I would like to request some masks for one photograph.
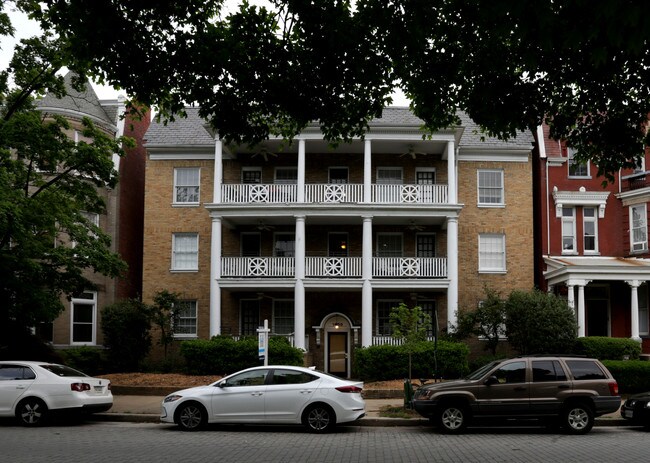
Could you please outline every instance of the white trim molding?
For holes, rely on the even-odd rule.
[[[593,192],[586,191],[585,187],[580,187],[579,191],[561,191],[554,187],[552,194],[555,202],[556,210],[556,218],[562,218],[562,207],[589,206],[598,207],[598,217],[604,219],[606,203],[609,196],[610,192]]]

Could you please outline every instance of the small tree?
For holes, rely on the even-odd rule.
[[[577,325],[574,313],[565,300],[556,295],[536,290],[528,292],[522,291],[513,291],[505,303],[506,325],[506,334],[511,345],[522,355],[551,353],[555,354],[570,353],[574,350],[577,337]]]
[[[427,333],[431,328],[431,318],[429,314],[425,313],[421,307],[417,306],[410,308],[402,302],[398,307],[392,307],[389,319],[392,331],[392,337],[398,339],[402,340],[404,345],[408,352],[409,358],[409,378],[411,377],[412,369],[412,353],[414,345],[422,341],[426,340]]]
[[[151,344],[150,330],[151,326],[149,311],[147,305],[135,299],[130,299],[105,307],[102,313],[102,330],[104,334],[104,344],[108,348],[107,355],[111,369],[115,371],[136,371],[150,350]]]
[[[165,290],[161,290],[156,293],[154,297],[154,303],[149,307],[149,311],[152,323],[159,328],[160,332],[158,343],[163,346],[165,359],[167,358],[168,346],[174,341],[174,323],[178,313],[174,311],[174,307],[178,308],[180,294],[174,293]]]
[[[484,349],[490,351],[494,357],[500,340],[504,338],[506,334],[505,323],[505,302],[501,297],[500,293],[492,289],[485,287],[486,298],[478,306],[475,310],[466,310],[458,314],[458,324],[454,329],[454,338],[463,339],[473,336],[477,336],[485,340]]]

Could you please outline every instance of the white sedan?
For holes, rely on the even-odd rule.
[[[67,366],[45,362],[25,361],[0,361],[0,416],[15,416],[24,426],[36,426],[42,424],[52,412],[92,413],[106,411],[113,406],[113,398],[110,388],[110,380],[90,377]]]
[[[330,431],[336,424],[356,421],[365,415],[365,403],[361,395],[364,383],[344,380],[311,368],[292,366],[261,366],[240,371],[209,385],[180,390],[167,396],[162,403],[161,421],[165,423],[176,423],[181,429],[189,431],[199,429],[207,423],[303,424],[309,431],[319,433]]]

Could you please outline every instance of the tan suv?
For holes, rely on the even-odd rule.
[[[595,417],[619,410],[621,399],[619,395],[617,382],[603,364],[597,360],[579,357],[545,356],[533,356],[494,361],[477,370],[464,379],[425,385],[417,390],[413,399],[413,408],[424,417],[428,418],[444,432],[457,433],[465,429],[470,422],[481,420],[490,424],[505,419],[540,420],[557,422],[571,434],[584,434],[591,430]]]

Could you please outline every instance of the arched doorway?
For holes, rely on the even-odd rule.
[[[351,330],[352,324],[347,316],[337,312],[326,316],[321,324],[324,334],[324,359],[325,371],[331,374],[344,378],[349,378],[351,370]]]

